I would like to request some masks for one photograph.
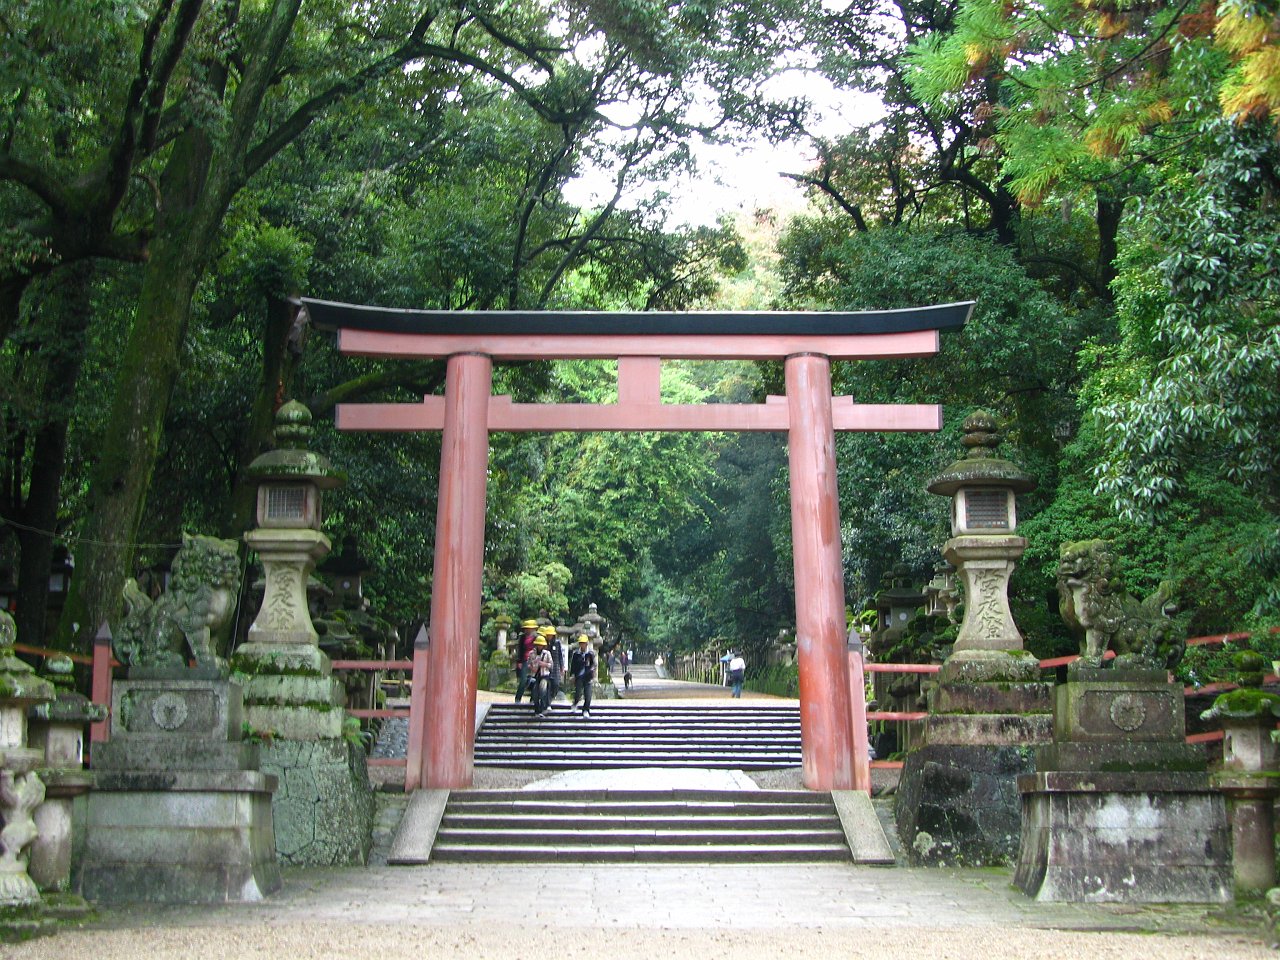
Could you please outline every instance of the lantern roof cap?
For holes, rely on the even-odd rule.
[[[280,407],[276,414],[274,431],[275,449],[265,452],[253,460],[247,471],[249,478],[258,482],[277,480],[307,480],[322,489],[337,488],[345,483],[345,474],[333,468],[327,457],[308,449],[311,432],[312,414],[306,406],[294,399]]]
[[[942,496],[953,496],[959,489],[967,487],[1003,487],[1017,493],[1024,493],[1036,489],[1037,481],[1015,464],[995,455],[1001,441],[998,424],[994,414],[980,409],[967,417],[962,425],[965,432],[962,443],[967,449],[965,456],[949,465],[928,483],[927,491]]]

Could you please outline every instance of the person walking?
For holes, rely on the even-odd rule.
[[[528,676],[527,667],[529,658],[533,652],[534,643],[538,630],[538,624],[536,620],[528,619],[521,622],[521,635],[516,641],[513,668],[517,676],[517,686],[515,696],[515,702],[520,703],[528,684]]]
[[[581,700],[583,706],[581,712],[582,717],[589,718],[592,699],[593,685],[597,672],[597,661],[596,654],[587,635],[581,634],[577,641],[577,649],[572,652],[568,669],[574,680],[574,689],[573,706],[576,711]]]
[[[534,641],[534,651],[527,660],[527,668],[535,717],[545,717],[549,708],[551,683],[550,679],[553,666],[552,656],[548,648],[547,638],[543,635],[538,635]]]
[[[539,634],[545,638],[552,660],[552,671],[550,677],[548,705],[556,700],[562,687],[565,668],[563,647],[557,635],[556,627],[552,625],[545,625],[539,629]]]
[[[732,697],[741,699],[745,675],[745,660],[740,653],[735,653],[730,660],[728,667],[729,678],[732,684]]]

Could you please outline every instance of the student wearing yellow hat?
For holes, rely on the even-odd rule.
[[[527,672],[531,689],[531,697],[536,717],[545,717],[549,708],[551,684],[551,675],[553,663],[546,636],[540,633],[534,640],[534,651],[527,660]]]
[[[586,634],[580,634],[577,639],[577,649],[573,651],[570,657],[569,670],[574,679],[574,693],[573,708],[576,709],[580,700],[583,704],[581,715],[589,719],[592,699],[593,686],[597,673],[597,658],[590,639]]]
[[[552,625],[544,625],[539,630],[539,634],[547,640],[547,647],[552,659],[552,670],[550,676],[550,687],[548,699],[548,705],[556,700],[562,687],[564,671],[564,649],[557,636],[557,628]]]

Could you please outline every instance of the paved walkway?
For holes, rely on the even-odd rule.
[[[1007,871],[957,871],[818,865],[774,866],[534,866],[438,864],[411,868],[289,870],[281,893],[260,904],[217,907],[126,908],[113,910],[88,927],[0,950],[0,957],[115,960],[182,958],[407,958],[468,957],[501,958],[590,957],[602,960],[711,960],[718,957],[913,960],[1021,960],[1028,958],[1202,960],[1275,958],[1238,913],[1194,907],[1133,907],[1034,904],[1010,888]]]
[[[1012,887],[1010,870],[945,870],[822,864],[770,865],[548,865],[432,864],[424,866],[285,870],[283,890],[262,903],[222,906],[113,908],[81,927],[22,944],[0,945],[0,959],[102,960],[370,958],[376,960],[459,958],[626,960],[862,960],[1082,960],[1274,960],[1255,912],[1236,907],[1037,904]],[[705,774],[720,783],[734,772],[615,771],[610,783],[653,786],[655,777]],[[581,785],[587,771],[549,775],[559,786]],[[521,771],[525,782],[548,779],[546,772]]]

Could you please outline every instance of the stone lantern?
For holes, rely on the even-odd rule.
[[[29,740],[31,746],[44,752],[40,775],[46,787],[45,801],[36,808],[33,817],[39,833],[31,848],[28,872],[41,890],[66,891],[70,885],[74,799],[90,790],[95,777],[83,767],[83,746],[87,725],[107,719],[107,710],[75,690],[72,661],[66,655],[56,655],[46,661],[45,672],[56,693],[55,699],[35,704],[29,710]]]
[[[323,491],[341,486],[343,479],[324,456],[307,449],[312,417],[304,405],[292,400],[281,407],[276,416],[276,448],[254,459],[247,473],[258,483],[257,528],[246,533],[243,540],[258,554],[266,578],[260,610],[232,659],[232,668],[244,676],[245,719],[251,728],[271,736],[261,747],[262,769],[278,777],[281,786],[271,800],[277,853],[281,862],[292,867],[364,863],[370,846],[373,810],[363,747],[344,738],[347,717],[343,684],[333,675],[331,658],[323,651],[308,607],[307,588],[316,564],[330,552],[330,539],[321,531]],[[362,562],[351,556],[344,596],[359,597]]]
[[[1008,581],[1026,546],[1026,540],[1016,535],[1016,494],[1034,490],[1037,482],[1011,462],[995,456],[1000,440],[994,415],[980,410],[964,420],[966,456],[947,467],[926,488],[933,494],[952,497],[951,525],[952,537],[943,547],[944,558],[957,568],[965,588],[965,613],[955,645],[955,651],[1022,651],[1024,641],[1012,617],[1008,602]]]
[[[511,618],[505,614],[499,614],[494,620],[496,633],[495,650],[505,653],[512,624]]]
[[[1201,718],[1221,722],[1224,732],[1222,769],[1213,776],[1214,785],[1224,794],[1230,811],[1233,874],[1236,891],[1256,895],[1276,886],[1274,802],[1280,790],[1275,782],[1280,752],[1272,736],[1280,709],[1280,695],[1262,690],[1265,660],[1252,651],[1235,655],[1241,686],[1218,696]]]
[[[330,539],[321,531],[323,491],[341,485],[343,479],[325,457],[307,449],[312,415],[304,405],[292,400],[281,407],[276,416],[276,448],[254,459],[247,474],[258,483],[257,528],[244,534],[245,543],[258,553],[266,575],[262,606],[248,631],[247,642],[236,650],[232,668],[248,676],[245,685],[246,714],[251,727],[289,739],[340,738],[344,712],[333,709],[344,702],[339,682],[333,677],[329,658],[320,650],[307,599],[307,586],[316,563],[330,552]]]
[[[366,606],[362,588],[363,579],[372,569],[368,560],[359,553],[356,536],[349,534],[344,538],[341,551],[327,559],[319,568],[319,572],[329,577],[332,583],[333,595],[328,605],[337,609],[362,609]]]
[[[926,609],[929,614],[943,616],[953,623],[955,619],[955,610],[958,605],[958,598],[955,582],[955,566],[944,560],[935,566],[934,576],[926,586]]]
[[[910,860],[917,865],[992,865],[1009,862],[1018,852],[1022,808],[1016,777],[1035,770],[1028,747],[1050,743],[1053,734],[1051,685],[1041,681],[1038,660],[1023,649],[1023,639],[1011,615],[1007,593],[1010,575],[1027,544],[1017,533],[1016,494],[1035,489],[1035,481],[1014,464],[995,455],[1000,441],[994,415],[979,411],[964,420],[966,455],[943,470],[926,488],[932,493],[952,498],[951,535],[942,554],[955,567],[964,589],[964,614],[956,640],[928,694],[928,714],[921,746],[908,754],[898,792],[897,824]]]
[[[25,852],[39,833],[32,814],[45,799],[45,786],[35,771],[43,764],[44,750],[28,745],[28,711],[34,706],[54,699],[54,687],[15,655],[16,627],[8,613],[0,610],[0,823],[0,907],[34,903],[40,900],[38,889],[28,873]]]
[[[918,609],[925,604],[926,597],[921,591],[913,586],[910,568],[899,562],[886,574],[883,582],[887,582],[887,587],[877,594],[877,610],[880,628],[875,645],[878,652],[888,649],[899,639]]]

